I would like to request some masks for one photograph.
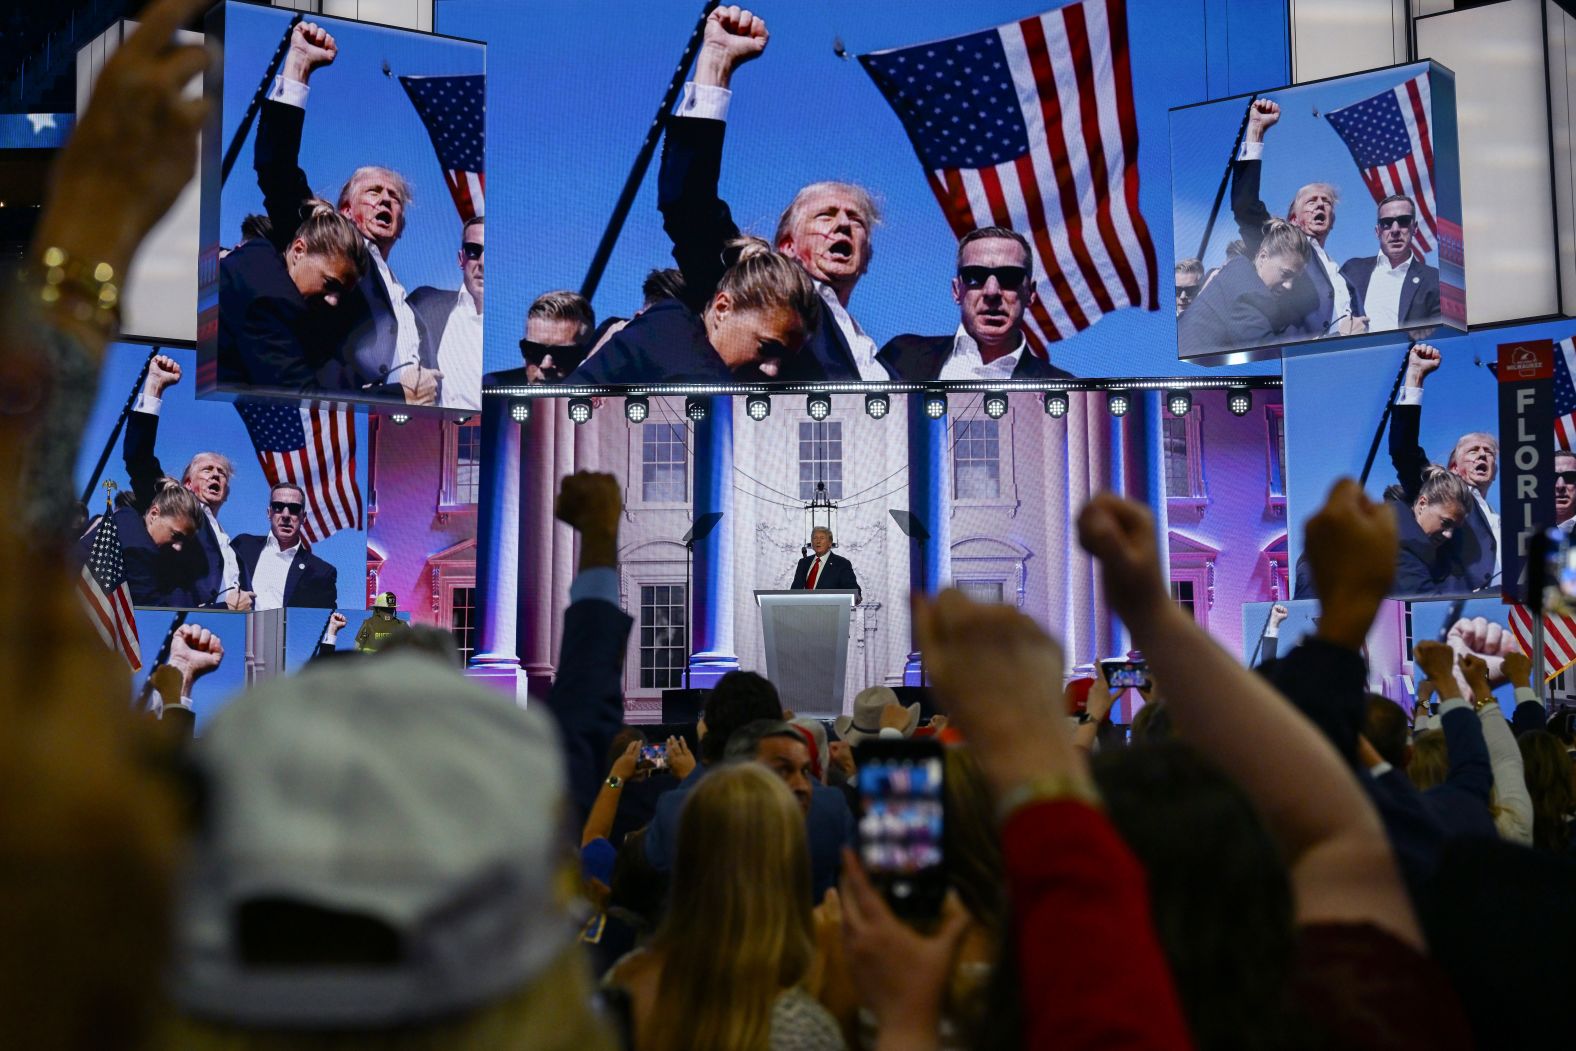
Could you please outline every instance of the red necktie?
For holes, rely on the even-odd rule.
[[[806,590],[814,590],[818,577],[819,569],[821,565],[821,561],[818,556],[813,564],[806,581]]]

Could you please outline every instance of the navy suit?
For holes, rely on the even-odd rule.
[[[337,608],[337,568],[312,553],[304,539],[298,542],[294,558],[286,578],[282,604],[286,607]],[[246,591],[253,591],[253,579],[259,559],[266,546],[267,536],[243,534],[231,538],[231,547],[238,561],[240,588]]]
[[[1414,258],[1410,264],[1402,286],[1397,315],[1402,327],[1421,326],[1437,323],[1441,316],[1438,270]],[[1352,290],[1354,315],[1367,316],[1366,300],[1368,287],[1377,265],[1377,255],[1350,259],[1339,268]]]
[[[160,558],[167,564],[161,573],[169,574],[168,580],[161,577],[160,591],[168,597],[179,597],[183,601],[148,602],[152,604],[196,607],[218,603],[223,585],[224,561],[221,544],[206,515],[200,514],[194,535],[178,552],[164,551]],[[127,415],[123,445],[123,456],[138,510],[144,511],[151,505],[159,480],[169,476],[157,458],[155,450],[159,417],[151,413],[133,412]]]
[[[909,382],[931,382],[936,381],[952,352],[956,336],[929,337],[905,334],[888,341],[880,350],[877,357],[894,379]],[[1030,349],[1025,347],[1011,376],[1015,380],[1063,379],[1072,378],[1071,374],[1034,355]]]
[[[668,117],[659,174],[658,201],[665,228],[673,244],[673,254],[686,282],[686,301],[693,312],[700,313],[715,291],[725,269],[721,254],[726,243],[740,234],[726,203],[720,199],[718,188],[725,122],[702,118]],[[820,325],[810,332],[804,348],[784,364],[777,378],[784,381],[857,380],[861,378],[851,352],[837,324],[823,313]]]
[[[1462,579],[1456,583],[1458,591],[1441,593],[1461,593],[1489,588],[1492,584],[1497,555],[1492,527],[1477,500],[1473,499],[1465,509],[1466,518],[1456,531],[1450,545]],[[1390,457],[1402,492],[1408,502],[1416,501],[1424,474],[1431,463],[1420,443],[1421,405],[1394,405],[1392,409],[1388,440]]]
[[[1259,277],[1250,258],[1237,257],[1230,260],[1204,288],[1178,321],[1178,339],[1181,356],[1185,358],[1216,351],[1276,345],[1306,337],[1296,324],[1301,309],[1297,284],[1288,292],[1278,295],[1267,288]]]
[[[709,342],[700,316],[686,304],[677,300],[664,300],[634,318],[595,353],[579,365],[564,381],[564,385],[625,385],[671,382],[731,383],[735,376]]]
[[[564,746],[570,797],[576,807],[575,828],[580,826],[589,812],[607,773],[603,765],[609,748],[625,719],[622,681],[627,642],[634,621],[617,606],[600,598],[583,598],[570,604],[564,615],[563,634],[556,673],[546,701],[559,725]]]
[[[1398,596],[1446,596],[1467,594],[1474,590],[1461,557],[1459,538],[1464,530],[1460,526],[1450,541],[1436,544],[1418,525],[1410,504],[1388,497],[1385,501],[1395,515],[1399,545],[1395,576],[1391,594]]]
[[[805,819],[812,871],[812,892],[814,901],[819,902],[827,890],[836,886],[840,871],[842,847],[854,845],[856,827],[854,817],[842,790],[812,782],[811,804]],[[647,828],[644,843],[647,861],[660,872],[667,874],[672,869],[682,805],[687,795],[705,775],[707,766],[698,764],[691,774],[657,800],[655,814]]]
[[[850,589],[860,593],[856,595],[856,601],[862,601],[862,593],[853,566],[849,560],[834,553],[829,552],[816,582],[816,590]],[[816,557],[813,553],[799,559],[790,589],[797,590],[806,588],[809,569]]]
[[[133,605],[192,608],[199,604],[179,552],[157,547],[148,533],[141,512],[132,507],[119,507],[112,514],[124,554],[123,561],[128,587]],[[88,558],[96,531],[103,524],[101,516],[78,542],[78,557],[84,561]]]
[[[313,312],[290,278],[280,251],[271,242],[257,238],[243,243],[219,262],[219,321],[217,341],[218,382],[225,387],[244,386],[291,393],[306,393],[325,390],[319,370],[338,371],[322,343],[309,343],[305,337],[314,327]]]
[[[1316,338],[1326,333],[1332,321],[1334,309],[1334,291],[1329,275],[1314,255],[1286,295],[1293,297],[1286,306],[1296,305],[1295,320],[1286,338],[1290,340]],[[1247,248],[1247,258],[1251,262],[1262,242],[1265,223],[1273,218],[1261,200],[1260,187],[1262,160],[1237,160],[1232,165],[1231,204],[1234,218]]]
[[[323,341],[325,350],[337,359],[334,369],[321,375],[324,387],[360,391],[365,395],[405,402],[397,375],[392,383],[388,377],[396,355],[398,328],[390,293],[374,263],[369,263],[368,271],[352,290],[342,295],[338,306],[325,313],[318,338]],[[301,221],[304,202],[315,196],[298,160],[305,110],[275,100],[265,100],[260,108],[253,164],[272,226],[274,244],[281,252],[290,244]],[[425,350],[431,341],[421,338],[421,365],[432,368],[436,349],[429,356]],[[369,253],[378,249],[369,243]]]

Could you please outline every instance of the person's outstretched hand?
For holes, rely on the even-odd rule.
[[[916,595],[913,614],[927,673],[951,717],[973,747],[987,781],[998,794],[1046,775],[1086,776],[1071,743],[1062,700],[1063,655],[1059,646],[1025,615],[1010,606],[975,603],[956,590],[946,590],[932,602]]]
[[[324,28],[315,23],[304,21],[297,24],[292,31],[289,47],[280,72],[286,79],[306,83],[316,69],[332,64],[337,56],[337,44],[332,35]]]
[[[1493,700],[1492,691],[1489,681],[1488,665],[1483,658],[1474,654],[1460,656],[1458,663],[1469,690],[1470,698],[1476,706],[1481,707]]]
[[[1310,562],[1321,607],[1317,636],[1347,649],[1360,649],[1381,603],[1389,592],[1394,576],[1398,545],[1394,514],[1381,502],[1371,501],[1354,479],[1338,480],[1321,509],[1307,522],[1304,547]]]
[[[681,735],[669,736],[667,743],[667,767],[675,778],[682,781],[694,770],[697,762],[686,741]]]
[[[156,0],[143,11],[138,29],[114,52],[97,79],[87,108],[57,160],[51,173],[49,200],[34,235],[36,255],[53,246],[87,267],[108,263],[115,282],[123,282],[134,252],[196,172],[197,135],[210,109],[202,96],[187,97],[186,86],[209,65],[208,53],[202,46],[173,44],[173,35],[181,25],[211,5],[212,0]]]
[[[1441,702],[1459,696],[1461,692],[1454,673],[1456,657],[1454,652],[1448,645],[1424,639],[1414,645],[1414,662],[1420,667],[1431,682]]]
[[[1248,124],[1245,139],[1250,142],[1261,142],[1266,131],[1280,120],[1281,113],[1279,105],[1270,99],[1261,98],[1253,101],[1250,107]]]
[[[840,895],[834,899],[828,893],[828,907],[841,913],[848,968],[862,1002],[876,1017],[880,1042],[877,1047],[916,1049],[935,1045],[946,990],[962,940],[969,927],[970,916],[953,891],[944,900],[939,927],[931,934],[922,934],[897,918],[871,883],[853,851],[844,849]]]

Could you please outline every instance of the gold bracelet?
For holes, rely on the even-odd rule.
[[[111,339],[119,329],[121,320],[120,292],[113,266],[104,262],[93,264],[74,259],[63,249],[53,246],[45,249],[37,266],[36,285],[38,301],[44,308],[54,310],[68,309],[75,320],[100,326]],[[28,275],[24,270],[23,281],[28,284]]]
[[[1017,786],[1003,795],[997,805],[996,814],[998,825],[1004,825],[1017,811],[1030,804],[1058,800],[1069,800],[1083,803],[1097,809],[1101,807],[1101,800],[1095,787],[1089,779],[1065,774],[1054,774],[1035,778]]]

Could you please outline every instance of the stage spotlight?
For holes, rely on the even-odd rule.
[[[924,395],[923,409],[926,417],[932,419],[939,419],[947,415],[947,398],[944,392],[930,392]]]
[[[891,404],[889,396],[884,393],[870,393],[865,395],[865,410],[868,416],[874,419],[883,419],[890,411]]]
[[[985,395],[983,401],[983,410],[987,417],[994,419],[1000,419],[1006,415],[1009,405],[1007,397],[1004,393],[992,392]]]
[[[391,421],[396,425],[403,425],[409,422],[410,416],[405,413],[395,413],[390,416]]]
[[[592,417],[594,409],[591,399],[586,397],[575,397],[568,400],[567,409],[569,417],[576,425],[587,423]]]
[[[812,394],[807,397],[806,404],[806,411],[812,420],[820,421],[828,418],[832,408],[830,396],[825,394]]]
[[[1185,417],[1191,409],[1192,403],[1191,392],[1186,389],[1174,389],[1166,392],[1166,406],[1171,415],[1177,417]]]
[[[1045,413],[1054,418],[1062,418],[1068,413],[1070,405],[1069,398],[1066,392],[1060,391],[1050,391],[1045,394],[1043,400]]]
[[[685,404],[685,415],[690,421],[698,422],[706,420],[709,414],[709,403],[705,397],[686,397]]]
[[[522,424],[530,420],[531,408],[529,400],[517,399],[510,403],[510,415],[512,420],[518,424]]]
[[[1113,417],[1121,417],[1126,415],[1130,407],[1130,399],[1127,391],[1109,391],[1107,401],[1108,410]]]
[[[457,426],[462,426],[469,422],[472,416],[467,415],[454,418],[452,422]]]
[[[1252,409],[1252,393],[1250,388],[1244,387],[1233,387],[1228,389],[1227,395],[1229,412],[1238,417],[1246,416]]]
[[[767,418],[771,412],[771,401],[769,396],[764,394],[754,394],[747,397],[746,402],[746,412],[749,418],[758,422]]]
[[[642,423],[649,417],[649,400],[643,396],[630,396],[625,398],[624,409],[626,420],[632,423]]]

